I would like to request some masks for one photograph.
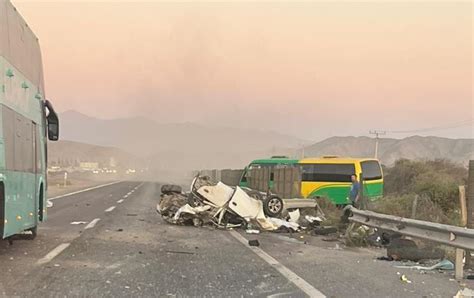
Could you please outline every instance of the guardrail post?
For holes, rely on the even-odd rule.
[[[463,261],[464,255],[465,250],[458,248],[456,248],[455,267],[455,279],[457,280],[461,280],[463,279],[464,267]]]
[[[474,160],[470,160],[469,162],[469,166],[467,186],[466,195],[467,193],[467,201],[466,199],[467,207],[467,227],[473,230],[474,226]],[[465,264],[466,268],[471,268],[472,264],[471,255],[471,251],[466,251],[466,253]]]
[[[417,209],[418,199],[418,195],[415,195],[414,199],[412,203],[411,218],[414,219],[416,218]]]
[[[470,255],[470,251],[466,251],[457,248],[456,250],[455,269],[455,278],[460,281],[463,277],[463,272],[464,268],[463,259],[465,255],[466,257],[466,268],[469,264],[468,255]],[[467,206],[466,197],[465,186],[459,186],[459,194],[461,214],[461,225],[462,227],[466,227],[467,223]]]

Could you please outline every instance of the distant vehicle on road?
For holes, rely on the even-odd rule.
[[[240,180],[239,187],[248,187],[248,183],[247,179],[250,170],[258,168],[270,168],[270,178],[269,187],[271,188],[273,185],[273,169],[278,166],[289,166],[298,164],[298,159],[293,159],[286,156],[272,156],[271,158],[254,160],[245,168]]]
[[[299,163],[302,172],[301,193],[304,198],[326,197],[336,204],[344,205],[349,203],[348,196],[351,185],[351,175],[356,175],[359,181],[362,174],[364,181],[364,187],[363,192],[365,197],[373,200],[383,196],[383,173],[378,159],[350,158],[342,158],[330,156],[319,158],[309,158],[300,160]]]
[[[10,2],[5,0],[0,0],[0,7],[0,154],[0,232],[3,239],[30,230],[33,239],[36,234],[38,223],[46,219],[47,199],[46,194],[47,144],[46,137],[53,141],[59,140],[59,123],[58,118],[50,102],[45,99],[44,85],[41,54],[38,39]]]

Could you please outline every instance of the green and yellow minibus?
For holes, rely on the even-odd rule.
[[[351,176],[355,174],[359,182],[362,175],[364,182],[363,194],[370,200],[374,200],[383,196],[383,173],[380,163],[377,159],[369,158],[345,158],[334,156],[326,156],[318,158],[307,158],[299,160],[281,156],[266,159],[260,159],[252,161],[245,169],[242,175],[239,186],[244,187],[248,187],[248,183],[247,179],[249,170],[257,168],[269,167],[273,168],[281,166],[283,167],[296,166],[300,167],[301,171],[301,197],[306,198],[325,197],[329,199],[337,205],[344,205],[349,203],[348,196],[351,185]],[[272,188],[273,178],[270,177],[269,187]]]
[[[304,198],[327,197],[333,202],[338,205],[344,205],[350,203],[348,197],[351,185],[351,176],[355,174],[359,182],[362,175],[364,182],[363,194],[370,200],[374,200],[383,196],[383,174],[381,166],[377,159],[365,158],[342,158],[330,156],[319,158],[309,158],[303,159],[298,162],[302,170],[301,194]]]
[[[298,159],[293,159],[286,156],[273,156],[270,158],[253,160],[249,165],[245,168],[240,180],[239,187],[248,187],[248,180],[247,182],[248,173],[251,169],[262,168],[274,168],[278,166],[289,166],[298,164]],[[273,178],[272,175],[273,174],[271,171],[270,183],[269,187],[272,187]]]

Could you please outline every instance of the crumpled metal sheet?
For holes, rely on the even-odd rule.
[[[209,206],[191,207],[188,203],[188,198],[186,195],[177,193],[171,193],[169,194],[162,194],[160,201],[157,206],[157,211],[162,217],[165,221],[172,224],[183,225],[201,225],[206,224],[212,222],[212,212],[210,211],[211,207]]]

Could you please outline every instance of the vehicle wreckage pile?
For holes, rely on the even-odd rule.
[[[282,199],[274,194],[261,192],[246,188],[228,186],[222,182],[214,183],[206,176],[196,176],[188,192],[183,192],[181,187],[176,185],[163,185],[161,189],[161,199],[157,206],[157,210],[164,220],[170,224],[198,226],[211,225],[221,229],[242,228],[248,233],[257,233],[264,231],[292,233],[293,232],[305,232],[315,236],[331,234],[335,237],[322,238],[326,241],[340,240],[347,246],[366,246],[387,247],[387,255],[378,259],[385,260],[407,260],[418,261],[424,259],[442,259],[445,255],[444,251],[428,245],[419,245],[412,240],[403,238],[401,234],[356,224],[349,224],[349,214],[347,208],[339,209],[331,204],[333,210],[321,202],[323,210],[315,199]]]
[[[238,187],[231,187],[221,182],[213,183],[208,176],[196,176],[193,181],[189,192],[183,192],[180,186],[172,185],[163,185],[161,189],[161,199],[157,206],[157,211],[167,223],[179,225],[192,225],[196,226],[213,225],[223,229],[241,227],[248,231],[258,233],[258,230],[285,232],[296,232],[318,227],[320,222],[324,220],[324,213],[314,199],[295,199],[285,200],[274,194],[259,192],[251,189]],[[312,209],[314,215],[299,216],[301,208]]]

